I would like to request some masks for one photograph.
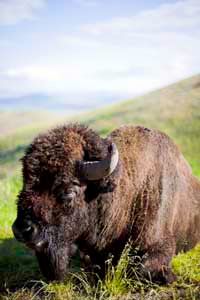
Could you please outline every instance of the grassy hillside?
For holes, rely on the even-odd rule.
[[[19,159],[23,154],[24,150],[36,134],[58,123],[63,123],[65,119],[57,119],[57,117],[42,113],[37,115],[29,113],[13,114],[0,112],[0,230],[0,299],[19,299],[70,299],[84,300],[100,299],[104,300],[131,299],[200,299],[199,285],[200,281],[200,267],[199,263],[200,251],[199,246],[187,254],[181,254],[173,260],[173,267],[178,277],[178,282],[167,288],[162,288],[142,283],[137,280],[130,281],[126,275],[126,268],[127,256],[123,259],[116,272],[110,266],[106,282],[99,282],[98,286],[93,287],[84,274],[74,281],[74,278],[63,284],[54,284],[48,285],[41,281],[42,278],[35,259],[31,252],[14,240],[11,230],[11,226],[16,214],[15,200],[21,187],[20,163]],[[200,74],[146,95],[111,106],[101,110],[78,116],[70,120],[86,123],[104,135],[108,134],[111,130],[123,124],[141,124],[148,127],[157,128],[169,134],[177,143],[192,166],[194,173],[200,178]]]
[[[150,127],[159,129],[170,135],[175,141],[191,164],[196,175],[200,175],[200,157],[199,153],[200,137],[200,75],[195,76],[137,98],[122,102],[116,105],[106,107],[100,110],[76,116],[70,119],[43,112],[38,114],[25,112],[16,114],[10,113],[0,112],[0,163],[1,167],[0,172],[0,178],[4,176],[10,165],[12,168],[17,165],[17,161],[23,153],[24,149],[37,133],[51,127],[55,124],[61,124],[70,120],[74,122],[79,121],[87,124],[97,130],[103,135],[105,135],[115,128],[123,124],[141,124]]]
[[[165,132],[171,136],[179,146],[182,151],[191,164],[196,175],[200,175],[200,74],[191,78],[187,79],[137,98],[132,100],[126,101],[114,106],[106,108],[99,112],[90,113],[85,117],[82,120],[103,134],[105,134],[122,124],[141,124],[148,127],[156,128]]]

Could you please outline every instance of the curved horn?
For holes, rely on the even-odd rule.
[[[105,177],[110,175],[115,169],[118,163],[119,157],[119,155],[117,147],[113,142],[108,148],[108,153],[105,159],[104,159],[100,161],[82,162],[79,169],[84,178],[88,180],[99,180]]]

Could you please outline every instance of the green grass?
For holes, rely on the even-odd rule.
[[[11,237],[12,235],[10,226],[12,222],[16,215],[16,207],[15,207],[17,195],[21,187],[21,176],[19,175],[15,175],[15,176],[3,178],[0,182],[0,210],[1,214],[0,223],[0,227],[1,231],[0,232],[1,236],[7,237]]]
[[[91,280],[91,276],[83,272],[73,271],[62,284],[55,283],[49,284],[44,283],[44,279],[40,273],[36,260],[33,253],[15,240],[11,230],[11,225],[16,215],[16,198],[22,184],[21,180],[20,159],[26,147],[37,134],[56,122],[37,122],[37,127],[30,123],[26,128],[23,124],[19,125],[19,115],[13,123],[17,122],[16,130],[11,128],[7,131],[4,123],[4,135],[0,134],[0,300],[52,299],[87,300],[97,299],[101,300],[156,299],[200,299],[200,245],[186,253],[181,253],[173,259],[172,267],[177,276],[177,281],[168,287],[161,287],[142,281],[137,271],[137,265],[132,266],[131,273],[135,276],[130,276],[130,263],[129,265],[130,249],[126,248],[116,270],[112,265],[112,260],[107,261],[107,274],[104,281],[98,280],[95,286]],[[74,121],[82,121],[95,129],[103,136],[107,135],[110,131],[122,124],[138,124],[159,129],[169,134],[178,145],[191,165],[195,175],[200,178],[200,86],[200,75],[191,78],[141,97],[120,103],[101,110],[77,117]],[[6,118],[4,113],[2,120]]]

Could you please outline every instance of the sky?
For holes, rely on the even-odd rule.
[[[142,0],[138,1],[130,0],[29,0],[0,0],[0,99],[16,98],[34,94],[48,95],[53,99],[60,96],[65,101],[73,101],[83,105],[88,101],[117,101],[138,95],[200,72],[200,0]]]

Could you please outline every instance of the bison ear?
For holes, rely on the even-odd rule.
[[[85,192],[86,197],[85,198],[87,202],[89,202],[98,197],[100,193],[101,194],[110,193],[114,191],[117,186],[118,171],[116,171],[116,174],[111,176],[110,178],[99,180],[101,181],[89,181]]]
[[[79,175],[86,180],[91,181],[97,181],[107,177],[113,173],[116,168],[118,164],[119,159],[119,155],[117,147],[114,143],[111,143],[108,147],[107,151],[107,155],[103,160],[97,161],[83,161],[79,162],[78,169]]]
[[[97,181],[88,181],[87,183],[87,187],[85,191],[85,198],[87,202],[89,202],[96,198],[101,194],[103,194],[110,193],[114,191],[118,184],[119,176],[121,168],[119,163],[118,165],[114,172],[109,176]]]
[[[86,198],[85,198],[87,202],[89,202],[96,198],[101,194],[103,194],[113,192],[117,185],[114,180],[110,179],[106,181],[102,180],[97,182],[91,181],[88,182],[87,187],[85,192]]]

